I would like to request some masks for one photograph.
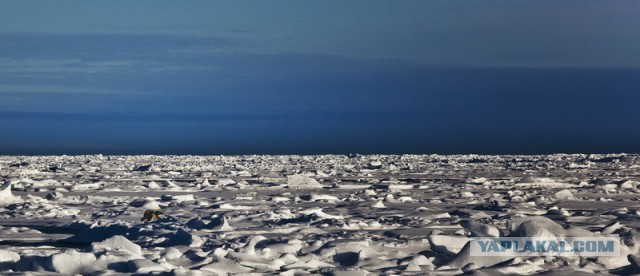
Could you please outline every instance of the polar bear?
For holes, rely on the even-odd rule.
[[[156,220],[161,218],[163,214],[161,211],[157,210],[147,210],[144,212],[143,219],[142,217],[141,221],[151,221]]]

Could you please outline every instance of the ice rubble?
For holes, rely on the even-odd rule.
[[[640,273],[640,247],[638,194],[636,173],[640,163],[638,155],[605,155],[498,156],[462,155],[242,156],[92,156],[0,157],[0,168],[9,183],[0,190],[1,214],[4,223],[14,222],[20,226],[2,225],[0,235],[15,246],[0,248],[0,272],[87,273],[91,274],[162,273],[169,275],[208,275],[212,273],[305,274],[355,275],[372,274],[460,274],[466,272],[481,274],[585,273],[589,272],[623,274]],[[536,236],[594,236],[614,234],[623,238],[622,258],[538,257],[526,258],[469,256],[469,237]],[[141,214],[148,209],[158,209],[167,215],[156,222],[140,222]],[[31,247],[27,239],[47,241],[55,246],[47,248]],[[63,249],[63,244],[76,249]]]
[[[5,205],[22,201],[20,197],[14,196],[12,193],[12,185],[8,183],[3,184],[5,185],[0,186],[0,205]]]
[[[319,188],[323,186],[319,183],[319,182],[312,178],[306,175],[300,174],[294,174],[296,175],[291,175],[287,176],[287,184],[289,187],[306,188]]]
[[[139,256],[142,256],[142,250],[140,246],[132,242],[125,237],[120,235],[115,235],[100,242],[92,243],[91,248],[93,252],[98,252],[101,250],[110,250],[114,249],[127,251],[132,254]]]

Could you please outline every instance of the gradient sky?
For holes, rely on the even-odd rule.
[[[371,1],[0,1],[0,154],[308,154],[331,153],[505,153],[640,152],[640,1]]]

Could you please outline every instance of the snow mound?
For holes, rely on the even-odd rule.
[[[303,200],[311,202],[315,202],[320,201],[334,203],[341,201],[336,197],[331,195],[321,194],[311,194],[309,195],[304,195],[300,196],[300,199]]]
[[[287,176],[287,184],[289,187],[306,188],[321,188],[322,186],[321,184],[314,179],[306,175],[300,174],[294,174],[296,175],[291,175]]]
[[[626,180],[619,183],[618,186],[621,189],[634,189],[640,185],[640,182],[631,180]]]
[[[376,203],[372,204],[372,206],[370,207],[375,208],[386,208],[386,207],[382,201],[377,201]]]
[[[323,208],[311,208],[309,209],[300,211],[301,214],[310,215],[314,215],[318,218],[323,219],[344,219],[344,217],[339,215],[333,215],[325,213],[322,209]]]
[[[554,197],[559,200],[571,200],[575,199],[574,195],[571,192],[571,191],[565,189],[557,192],[554,195]]]
[[[488,181],[488,179],[484,177],[478,177],[476,178],[471,178],[467,179],[466,183],[475,184],[482,184]]]
[[[217,186],[222,188],[223,187],[231,185],[235,185],[236,183],[237,182],[231,179],[226,178],[222,178],[217,180]]]
[[[469,220],[464,220],[459,223],[463,228],[471,232],[471,237],[500,237],[500,230],[496,227],[492,225],[485,224]]]
[[[200,185],[202,187],[207,187],[212,186],[207,178],[205,178]]]
[[[465,236],[449,235],[432,234],[428,236],[429,243],[431,244],[431,251],[449,254],[456,255],[462,248],[469,240],[469,238]]]
[[[180,189],[180,187],[172,181],[168,179],[163,182],[162,187],[172,190],[176,190]]]
[[[91,270],[90,265],[96,261],[95,255],[91,253],[82,253],[74,250],[70,250],[65,252],[54,254],[50,256],[47,263],[47,267],[52,271],[67,275],[79,274],[87,272]]]
[[[454,268],[462,268],[472,263],[476,268],[490,267],[499,263],[507,261],[514,258],[513,256],[504,255],[494,256],[471,256],[470,242],[467,242],[462,248],[455,258],[445,264],[445,267]],[[460,272],[455,274],[461,274]]]
[[[161,188],[159,184],[158,185],[155,181],[151,181],[147,183],[146,186],[149,189],[159,189]]]
[[[251,272],[254,269],[239,264],[236,262],[225,258],[221,258],[215,262],[204,266],[200,268],[200,270],[209,272],[214,273],[217,275],[232,275]]]
[[[131,260],[127,263],[129,271],[136,273],[143,274],[149,274],[153,272],[163,272],[168,270],[168,269],[159,264],[156,263],[147,259],[137,259],[135,260]]]
[[[393,194],[388,194],[384,197],[383,201],[385,202],[394,203],[398,203],[399,201],[394,198]]]
[[[120,235],[116,235],[112,237],[100,242],[93,243],[91,247],[92,247],[92,251],[97,252],[97,251],[114,249],[127,251],[135,255],[142,255],[142,251],[140,246],[130,241],[126,238]]]
[[[12,187],[12,184],[6,183],[4,185],[0,186],[0,205],[5,205],[15,203],[23,201],[20,197],[16,196],[13,195],[11,191]]]
[[[204,243],[202,239],[198,236],[192,234],[188,232],[181,228],[176,231],[176,233],[168,237],[166,241],[160,245],[164,247],[173,246],[178,246],[182,245],[190,247],[200,247]]]
[[[20,259],[20,255],[14,252],[6,250],[1,250],[0,248],[0,263],[11,262],[16,262]]]
[[[546,217],[538,216],[531,217],[527,217],[510,220],[507,224],[507,226],[512,236],[517,237],[593,237],[598,235],[583,228],[573,226],[566,228],[552,220]]]
[[[405,271],[413,272],[424,271],[422,270],[432,271],[434,267],[433,263],[426,257],[422,255],[418,255],[416,256],[411,258],[406,261],[400,263],[400,265],[406,265]]]
[[[320,259],[329,259],[357,257],[362,254],[369,256],[375,256],[379,253],[370,247],[369,241],[365,240],[354,240],[345,239],[339,240],[330,241],[324,244],[317,252]],[[343,262],[347,260],[343,260]]]
[[[180,203],[180,202],[184,202],[195,201],[194,195],[192,194],[186,194],[182,195],[163,195],[161,196],[161,200],[166,201],[172,201]]]
[[[228,223],[228,219],[224,216],[219,216],[214,218],[204,227],[206,228],[214,230],[227,231],[231,231],[236,229]]]
[[[555,180],[548,178],[525,177],[519,181],[513,186],[516,188],[566,188],[575,187],[576,185],[565,183],[556,182]]]
[[[290,264],[283,266],[282,268],[287,270],[292,269],[303,269],[307,270],[312,269],[327,268],[331,268],[335,267],[334,265],[321,261],[317,259],[311,259],[307,261],[300,261]]]

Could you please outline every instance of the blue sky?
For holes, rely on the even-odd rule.
[[[158,154],[387,153],[543,153],[566,152],[640,152],[637,104],[640,100],[640,31],[640,2],[628,1],[487,1],[0,1],[0,149],[0,154],[70,154],[93,153],[122,154],[154,153]]]

